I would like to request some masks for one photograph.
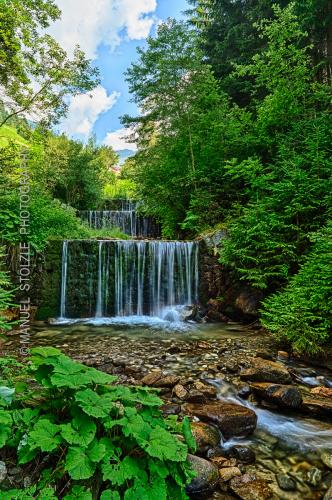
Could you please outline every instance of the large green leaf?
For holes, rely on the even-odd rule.
[[[111,410],[114,405],[107,394],[100,396],[91,389],[87,389],[78,392],[75,396],[76,401],[84,412],[88,415],[98,418],[104,418],[109,416]]]
[[[96,425],[93,420],[88,417],[82,413],[82,415],[73,419],[71,423],[61,425],[61,434],[64,439],[71,445],[75,444],[79,445],[88,446],[93,440],[95,436],[96,432]]]
[[[59,434],[61,427],[53,423],[46,419],[38,419],[38,421],[30,432],[28,442],[30,449],[40,448],[44,452],[50,452],[55,450],[63,440]]]
[[[90,445],[87,450],[87,454],[89,458],[92,462],[98,463],[99,462],[105,457],[106,451],[106,447],[104,443],[103,442],[99,442],[95,439]]]
[[[80,447],[70,447],[68,450],[65,463],[65,469],[74,480],[81,480],[90,478],[94,473],[95,469],[95,465],[91,462],[89,458],[86,454],[84,449]]]
[[[104,491],[103,491],[100,497],[100,500],[121,500],[120,494],[117,491],[113,491],[109,489]]]
[[[104,462],[102,466],[103,477],[104,481],[108,480],[115,486],[121,486],[126,483],[126,481],[139,477],[146,476],[146,474],[142,468],[141,469],[141,464],[138,459],[134,458],[135,457],[126,456],[122,461],[115,464],[112,464],[108,462]]]
[[[82,486],[76,485],[72,488],[71,492],[66,495],[65,494],[64,500],[92,500],[92,496],[91,492],[84,487]]]
[[[197,444],[191,430],[190,421],[188,417],[184,417],[182,424],[182,431],[186,442],[191,451],[195,452],[197,448]]]
[[[179,441],[177,438],[161,427],[157,426],[150,433],[148,445],[144,447],[145,451],[151,456],[158,458],[162,460],[170,460],[178,462],[186,460],[187,456],[187,446]]]

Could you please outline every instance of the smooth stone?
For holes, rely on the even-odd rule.
[[[303,396],[303,402],[301,408],[311,414],[325,415],[332,416],[332,398],[322,397],[312,394],[307,395],[309,396]]]
[[[219,430],[215,427],[205,423],[201,422],[192,422],[191,427],[192,433],[196,441],[199,451],[202,453],[206,452],[209,448],[213,448],[218,446],[221,440],[221,435]]]
[[[181,413],[181,406],[179,405],[166,404],[161,406],[161,411],[162,411],[164,415],[177,415]]]
[[[182,400],[186,399],[188,393],[184,386],[180,384],[174,385],[173,392],[177,398]]]
[[[317,487],[322,481],[322,471],[319,469],[315,467],[313,467],[308,471],[306,475],[306,479],[307,483],[314,487]]]
[[[282,490],[289,491],[295,491],[296,489],[296,483],[289,475],[285,474],[277,474],[276,477],[278,485]]]
[[[237,467],[225,467],[227,468],[223,468],[219,469],[219,474],[221,483],[222,482],[227,482],[232,479],[232,478],[241,476],[241,472],[239,468]]]
[[[323,498],[323,500],[332,500],[332,483],[331,485],[326,493]]]
[[[162,372],[161,370],[158,370],[151,372],[146,375],[142,378],[141,383],[142,385],[153,386],[162,376]]]
[[[212,493],[216,489],[219,479],[219,473],[218,469],[216,465],[200,457],[188,454],[188,461],[193,469],[196,473],[196,477],[192,481],[186,488],[187,493],[191,496],[195,498],[204,498],[204,496]]]
[[[329,468],[332,469],[332,451],[326,451],[322,453],[320,457],[322,462]]]
[[[204,421],[211,422],[218,426],[223,436],[227,439],[236,436],[247,436],[254,432],[257,422],[257,416],[254,411],[241,405],[230,403],[225,403],[220,401],[200,405],[198,404],[189,404],[185,405],[185,410]]]
[[[256,458],[254,451],[252,451],[249,447],[241,445],[235,445],[229,449],[229,454],[230,456],[235,458],[240,462],[244,464],[251,464],[255,462]]]
[[[154,387],[159,388],[170,388],[174,386],[179,382],[180,378],[179,376],[171,375],[167,375],[169,376],[162,377],[156,381],[153,385]]]
[[[204,394],[202,392],[195,389],[191,389],[193,390],[190,390],[187,396],[186,401],[190,403],[204,403],[206,402],[206,398]]]
[[[207,385],[199,381],[197,382],[195,382],[194,387],[204,395],[205,397],[210,398],[215,398],[217,394],[217,392],[216,388],[211,385]]]
[[[302,397],[301,393],[297,387],[290,385],[286,385],[274,384],[266,382],[259,383],[253,383],[249,385],[255,394],[264,399],[265,398],[279,405],[291,408],[298,408],[302,403]]]
[[[273,492],[266,482],[262,480],[254,478],[254,476],[247,474],[242,475],[244,476],[233,478],[230,482],[230,487],[231,491],[237,495],[240,499],[245,500],[265,500],[269,499],[273,496]]]
[[[290,384],[292,380],[290,375],[287,369],[280,363],[272,361],[257,357],[252,359],[252,365],[248,368],[243,369],[240,373],[240,379],[245,380],[256,382],[270,382],[282,384]]]
[[[321,397],[332,398],[332,388],[322,387],[316,387],[310,390],[310,392],[311,394],[320,396]]]

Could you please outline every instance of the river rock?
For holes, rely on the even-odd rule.
[[[206,398],[204,394],[196,389],[191,389],[188,394],[186,398],[186,401],[190,403],[204,403],[206,402]]]
[[[170,415],[177,415],[181,413],[181,407],[180,405],[172,404],[166,404],[161,406],[161,410],[165,416]]]
[[[326,493],[323,498],[323,500],[332,500],[332,483],[331,485]]]
[[[192,497],[199,499],[204,498],[205,495],[209,495],[216,489],[219,479],[219,472],[217,466],[210,462],[200,457],[188,454],[188,460],[192,468],[196,473],[196,477],[192,481],[187,487],[187,493]]]
[[[219,445],[221,439],[221,435],[219,430],[215,427],[205,423],[201,422],[192,422],[191,427],[192,433],[196,441],[199,451],[202,453],[206,452],[209,448],[213,448]]]
[[[322,387],[316,387],[310,390],[310,392],[311,394],[320,396],[321,397],[332,398],[332,388]]]
[[[306,479],[307,483],[314,487],[315,487],[319,486],[322,480],[322,471],[319,469],[315,467],[313,467],[307,472],[306,477]]]
[[[146,375],[142,378],[141,383],[142,385],[153,386],[162,376],[162,372],[161,370],[158,370],[151,372]]]
[[[180,378],[179,376],[171,375],[166,375],[168,376],[163,376],[156,381],[153,385],[154,387],[159,388],[170,388],[174,386],[179,382]]]
[[[296,482],[287,474],[277,474],[276,477],[278,485],[282,490],[289,491],[295,491],[296,489]]]
[[[254,411],[244,406],[232,403],[227,403],[219,401],[203,404],[186,404],[185,409],[188,413],[197,417],[204,421],[211,422],[217,425],[223,435],[227,439],[236,436],[248,436],[255,430],[257,422],[257,417]]]
[[[217,393],[217,392],[216,388],[211,385],[208,385],[203,383],[199,381],[198,381],[194,383],[194,385],[195,389],[201,392],[206,398],[210,398],[212,399],[216,397]]]
[[[237,495],[240,499],[245,500],[267,500],[273,497],[273,493],[271,489],[265,481],[258,479],[254,478],[249,474],[245,474],[242,476],[233,478],[230,482],[230,487],[231,491]]]
[[[173,392],[177,398],[181,400],[185,400],[187,396],[188,393],[184,386],[180,384],[176,384],[173,389]]]
[[[329,468],[332,469],[332,452],[330,451],[324,451],[321,455],[320,457],[322,462]]]
[[[235,458],[240,462],[244,464],[251,464],[255,462],[256,458],[254,451],[249,448],[249,447],[242,445],[234,445],[236,446],[232,446],[229,450],[229,456]]]
[[[279,405],[291,408],[298,408],[302,403],[302,397],[301,393],[297,387],[290,385],[286,385],[274,384],[266,382],[262,382],[256,383],[249,384],[254,393],[264,399],[267,399]]]
[[[251,366],[242,370],[240,374],[241,379],[256,382],[270,382],[282,384],[291,384],[291,377],[288,371],[282,364],[272,361],[257,357],[251,360]]]
[[[332,416],[332,398],[322,397],[312,394],[303,397],[303,402],[301,408],[305,411],[311,414],[325,415]]]
[[[227,482],[232,479],[232,478],[241,476],[241,472],[239,468],[237,467],[227,467],[225,468],[219,469],[219,473],[220,481],[224,483],[225,482]]]

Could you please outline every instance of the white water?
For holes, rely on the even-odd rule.
[[[124,233],[134,238],[139,237],[159,237],[159,228],[153,221],[151,217],[143,217],[136,214],[137,204],[129,200],[113,200],[119,202],[118,205],[117,210],[103,210],[81,211],[80,214],[81,218],[88,224],[90,228],[98,229],[107,228],[118,228]]]
[[[218,399],[235,403],[239,403],[252,409],[258,416],[257,430],[262,430],[267,433],[278,438],[282,442],[290,448],[298,449],[303,451],[328,449],[332,451],[332,429],[331,425],[320,422],[316,420],[298,417],[295,418],[291,416],[279,413],[275,413],[265,409],[260,408],[239,397],[232,386],[220,380],[216,380],[211,383],[219,390]],[[230,447],[239,442],[243,444],[252,442],[252,440],[240,440],[232,439],[224,445]],[[255,433],[252,438],[255,439]]]
[[[83,283],[84,301],[89,303],[95,318],[111,317],[140,317],[147,316],[160,318],[173,317],[173,321],[177,322],[181,315],[175,306],[190,305],[198,301],[199,272],[198,267],[198,244],[194,242],[177,242],[122,240],[101,240],[99,241],[84,242],[84,252],[80,252],[81,241],[64,241],[63,248],[60,319],[77,317],[77,312],[70,315],[71,310],[80,311],[80,303],[74,294],[70,283],[76,283],[78,268]],[[72,270],[68,264],[68,255],[73,252],[72,261],[76,263]],[[87,260],[95,262],[95,267],[87,266]],[[75,284],[76,288],[80,289],[80,285]],[[164,308],[173,308],[171,311]]]
[[[63,243],[62,256],[62,260],[61,283],[61,288],[60,311],[60,318],[65,318],[66,312],[66,296],[67,278],[68,256],[68,241],[64,241]]]

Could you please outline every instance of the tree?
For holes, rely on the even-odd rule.
[[[66,97],[91,90],[96,86],[98,72],[85,57],[83,52],[77,47],[72,60],[68,58],[66,53],[52,37],[44,32],[50,23],[60,17],[60,12],[53,0],[28,0],[24,2],[17,0],[3,0],[1,4],[0,21],[0,72],[1,102],[5,107],[7,113],[0,123],[0,127],[12,117],[19,115],[27,116],[34,121],[49,123],[58,121],[65,113],[67,109]]]

